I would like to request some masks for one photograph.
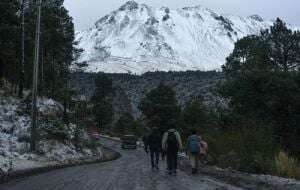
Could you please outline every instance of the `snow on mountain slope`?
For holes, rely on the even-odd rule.
[[[219,14],[200,6],[171,10],[166,7],[158,8],[154,8],[144,4],[139,4],[133,1],[129,1],[118,9],[105,16],[96,22],[94,26],[85,31],[77,32],[76,39],[79,43],[78,47],[85,50],[78,61],[87,62],[86,72],[97,72],[101,71],[111,73],[131,73],[140,74],[150,71],[168,71],[205,70],[216,70],[220,69],[226,58],[234,48],[234,43],[239,39],[250,34],[257,34],[260,30],[268,28],[273,23],[263,21],[262,18],[256,15],[245,18],[237,16]]]

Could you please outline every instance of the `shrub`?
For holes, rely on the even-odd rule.
[[[90,149],[95,149],[98,148],[96,147],[100,145],[96,142],[96,141],[92,139],[87,139],[89,140],[84,140],[82,144],[83,147],[86,147]]]
[[[275,174],[280,176],[287,177],[291,178],[300,179],[300,166],[298,160],[289,156],[286,152],[282,151],[281,150],[275,158],[275,166],[276,172]]]
[[[57,140],[62,142],[66,140],[70,140],[68,138],[68,128],[63,122],[58,120],[53,120],[55,121],[51,121],[51,123],[44,124],[40,126],[40,128],[41,132],[45,132],[44,137],[47,139],[52,139]]]
[[[209,148],[209,161],[211,164],[215,164],[223,168],[228,168],[228,167],[245,172],[258,173],[268,173],[272,172],[275,164],[274,162],[274,158],[278,151],[278,145],[274,141],[273,132],[270,127],[265,125],[250,118],[246,118],[233,113],[218,118],[218,124],[213,129],[207,130],[203,137],[208,142]]]

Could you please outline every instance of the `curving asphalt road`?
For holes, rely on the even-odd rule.
[[[57,170],[35,176],[30,177],[0,185],[0,190],[239,190],[240,188],[225,183],[211,177],[199,174],[198,176],[192,176],[187,173],[179,170],[177,176],[169,176],[165,170],[165,163],[161,163],[160,167],[160,171],[152,171],[150,167],[150,160],[142,149],[134,150],[121,150],[119,143],[105,139],[101,139],[101,142],[106,146],[120,152],[122,156],[120,159],[110,162],[75,167]]]

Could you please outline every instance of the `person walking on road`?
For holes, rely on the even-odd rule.
[[[160,132],[158,129],[159,128],[154,127],[152,130],[152,131],[148,137],[147,136],[145,147],[145,151],[148,153],[150,149],[151,163],[152,169],[159,169],[159,159],[161,150],[161,146],[162,140]]]
[[[202,163],[203,164],[207,164],[208,162],[208,146],[207,142],[205,142],[203,138],[200,136],[201,141],[200,143],[200,147],[199,158]]]
[[[163,151],[167,152],[166,153],[167,159],[167,166],[168,172],[171,176],[171,174],[176,174],[177,166],[177,159],[179,150],[183,149],[182,148],[182,143],[180,135],[173,127],[163,134],[162,145]]]
[[[193,129],[191,132],[191,134],[188,138],[187,141],[186,148],[190,161],[192,168],[192,174],[196,174],[198,172],[198,168],[199,158],[201,150],[201,137],[197,135],[197,131]]]

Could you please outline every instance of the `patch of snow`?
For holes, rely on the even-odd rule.
[[[276,186],[276,184],[280,185],[284,184],[289,185],[295,185],[300,186],[300,181],[294,179],[290,179],[276,176],[266,175],[258,175],[252,174],[251,176],[261,180],[270,184],[275,184]]]
[[[63,110],[63,107],[59,102],[55,101],[52,99],[45,98],[43,97],[44,98],[39,98],[37,102],[38,109],[41,114],[47,115],[51,113],[59,112]]]
[[[55,165],[62,163],[66,163],[71,160],[81,160],[79,159],[95,156],[102,156],[102,149],[92,150],[84,147],[82,151],[77,151],[73,143],[67,142],[63,142],[55,140],[41,140],[38,144],[39,154],[33,154],[29,152],[29,144],[31,120],[30,115],[21,109],[27,109],[25,108],[21,108],[23,103],[21,100],[10,96],[3,96],[3,90],[0,93],[0,171],[6,172],[11,169],[14,171],[19,170]],[[54,100],[45,98],[38,98],[38,106],[39,114],[42,115],[57,114],[57,112],[61,112],[63,109],[62,105]],[[70,124],[66,129],[70,139],[73,139],[75,131],[76,125]]]

